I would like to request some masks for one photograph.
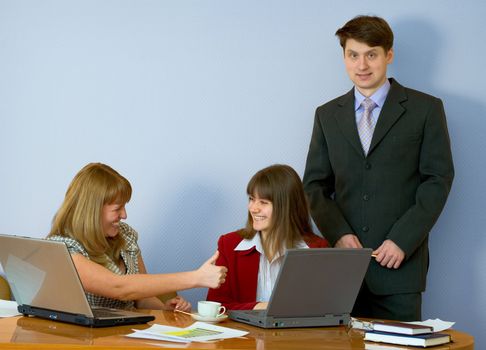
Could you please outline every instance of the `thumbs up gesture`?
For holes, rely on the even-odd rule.
[[[224,283],[226,278],[227,268],[223,266],[216,266],[215,264],[217,260],[219,255],[219,251],[216,251],[215,254],[204,263],[201,266],[197,271],[199,276],[199,283],[202,287],[217,288]]]

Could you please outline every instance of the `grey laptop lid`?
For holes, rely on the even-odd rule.
[[[143,315],[138,313],[122,310],[113,310],[113,314],[102,319],[97,317],[89,304],[69,251],[64,243],[42,239],[9,235],[0,235],[0,262],[6,275],[15,299],[19,305],[19,311],[23,313],[68,322],[91,326],[108,326],[126,323],[141,323],[155,319],[150,315]]]
[[[273,328],[331,326],[344,324],[348,321],[370,261],[372,250],[367,248],[357,249],[320,248],[316,249],[289,249],[286,253],[266,310],[231,310],[229,314],[231,319],[265,328]]]
[[[347,314],[351,312],[368,266],[371,255],[371,249],[354,249],[320,248],[318,249],[291,249],[287,252],[268,305],[267,315],[283,317],[314,316]]]

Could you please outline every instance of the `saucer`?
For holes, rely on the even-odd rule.
[[[217,323],[222,321],[228,318],[228,315],[224,314],[218,317],[212,317],[202,316],[196,313],[192,313],[191,315],[193,319],[204,322]]]

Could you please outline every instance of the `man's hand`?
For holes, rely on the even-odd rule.
[[[405,254],[402,249],[395,244],[392,240],[388,239],[383,242],[381,246],[376,249],[373,253],[376,257],[375,259],[380,265],[384,267],[398,269],[405,258]]]
[[[344,235],[336,242],[335,247],[338,248],[363,248],[357,236],[353,234],[349,233],[351,234],[346,234]]]

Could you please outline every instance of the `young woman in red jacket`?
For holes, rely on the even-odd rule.
[[[326,240],[312,233],[308,206],[300,177],[289,165],[272,165],[257,172],[251,179],[247,187],[247,193],[249,197],[247,226],[243,229],[223,235],[219,238],[218,245],[219,256],[215,264],[228,268],[226,280],[219,288],[208,290],[207,300],[221,302],[228,310],[235,309],[265,309],[269,300],[286,248],[320,248],[330,246]]]

